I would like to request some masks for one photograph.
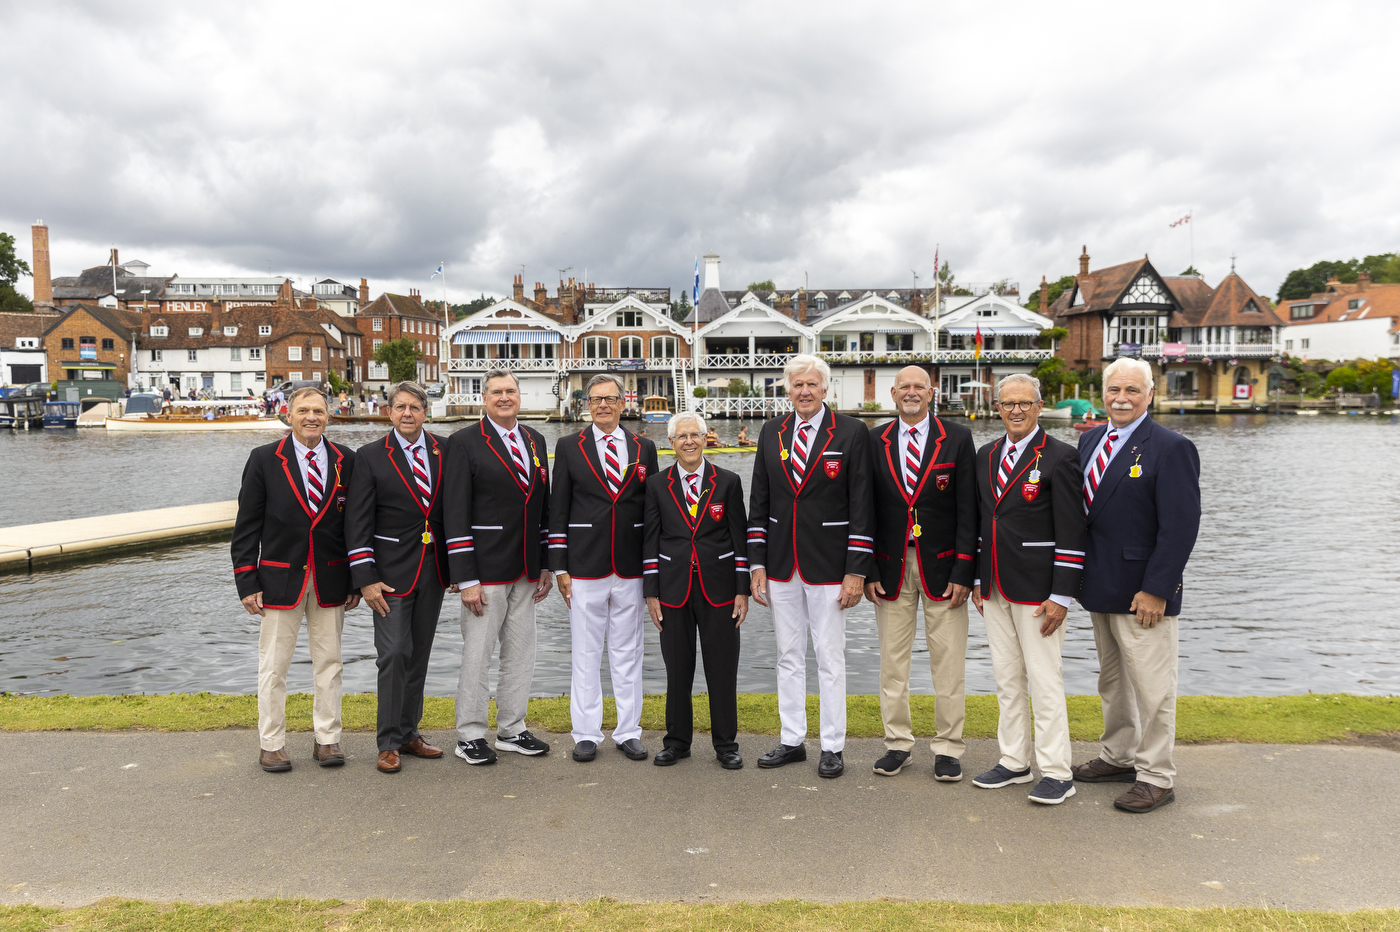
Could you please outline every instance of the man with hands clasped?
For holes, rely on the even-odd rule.
[[[980,519],[978,573],[971,598],[984,617],[998,695],[1000,763],[972,780],[975,786],[989,789],[1031,782],[1032,737],[1028,701],[1034,710],[1034,757],[1043,777],[1028,796],[1032,802],[1055,806],[1075,794],[1071,770],[1071,751],[1062,669],[1063,624],[1071,600],[1078,594],[1083,573],[1085,526],[1076,449],[1047,435],[1036,423],[1042,405],[1039,380],[1019,372],[998,381],[995,403],[1008,433],[978,450],[976,461]]]
[[[739,476],[705,461],[706,423],[697,413],[679,413],[670,419],[667,430],[677,462],[646,481],[645,532],[643,547],[643,589],[650,618],[660,633],[660,645],[667,672],[666,732],[663,749],[652,759],[656,766],[669,766],[690,755],[693,730],[692,688],[694,683],[697,632],[704,663],[710,711],[712,744],[722,768],[736,770],[744,765],[737,746],[737,675],[740,646],[739,631],[748,611],[749,576],[742,486]]]

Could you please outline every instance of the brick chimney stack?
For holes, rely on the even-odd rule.
[[[524,303],[523,275],[518,274],[513,277],[513,299],[518,303]]]
[[[534,286],[534,299],[537,304],[545,305],[547,297],[547,287],[541,282],[536,282]]]
[[[916,314],[922,315],[922,298],[923,300],[922,290],[917,288],[910,291],[909,309]]]
[[[1090,257],[1087,251],[1087,246],[1082,246],[1082,252],[1079,258],[1079,274],[1081,277],[1089,275],[1089,269]]]
[[[808,300],[805,290],[799,290],[798,296],[797,319],[799,323],[805,325],[807,320],[807,314]]]
[[[423,303],[421,293],[418,289],[410,289],[410,295],[420,306]]]
[[[1371,276],[1369,272],[1362,271],[1358,275],[1358,282],[1359,290],[1367,290],[1372,281]]]
[[[360,309],[362,310],[370,303],[369,290],[366,278],[362,277],[360,282],[359,291],[359,297]]]
[[[1038,312],[1043,316],[1048,317],[1048,284],[1045,276],[1043,274],[1039,292],[1039,303]]]
[[[37,220],[32,227],[32,265],[34,300],[36,306],[53,306],[52,283],[52,276],[49,251],[49,230],[42,220]]]

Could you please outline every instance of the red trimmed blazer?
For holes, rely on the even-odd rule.
[[[557,440],[550,503],[549,540],[549,569],[583,579],[604,578],[614,574],[622,578],[639,578],[642,574],[642,546],[644,519],[645,480],[659,471],[655,443],[623,430],[630,460],[617,495],[612,495],[605,481],[592,425],[577,433]]]
[[[328,465],[327,492],[318,511],[311,511],[290,433],[281,440],[255,448],[250,454],[243,473],[231,546],[236,583],[240,599],[261,591],[265,608],[290,609],[299,606],[309,584],[313,586],[318,605],[325,607],[344,605],[352,591],[345,531],[346,492],[354,471],[356,453],[326,439]]]
[[[750,594],[742,483],[738,475],[706,461],[701,480],[695,516],[689,514],[679,468],[675,464],[646,481],[645,536],[643,547],[643,597],[658,597],[666,607],[682,607],[689,600],[695,576],[691,566],[699,566],[700,593],[708,604],[717,607],[733,604],[736,594]]]
[[[447,554],[443,522],[443,438],[424,431],[432,492],[428,508],[423,506],[407,457],[393,429],[384,437],[358,448],[357,467],[350,489],[346,523],[352,581],[357,588],[383,582],[395,590],[383,594],[388,597],[402,597],[413,591],[425,573],[446,589],[447,584]]]

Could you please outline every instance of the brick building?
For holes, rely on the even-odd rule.
[[[46,354],[43,348],[43,333],[59,316],[49,308],[36,304],[36,312],[0,313],[0,385],[22,385],[34,382],[49,382]]]
[[[375,390],[387,388],[389,384],[388,366],[373,361],[375,350],[383,343],[404,338],[413,340],[417,345],[416,381],[425,384],[437,382],[443,377],[438,354],[444,327],[443,319],[433,307],[425,306],[420,292],[413,288],[408,296],[384,293],[360,309],[357,321],[366,361],[364,383],[366,388]]]
[[[49,379],[78,381],[111,380],[119,382],[124,389],[128,385],[141,322],[139,314],[121,309],[88,304],[71,304],[58,308],[62,313],[49,318],[50,322],[42,334]]]

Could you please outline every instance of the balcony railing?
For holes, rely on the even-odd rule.
[[[1163,358],[1170,360],[1182,358],[1192,361],[1199,361],[1204,358],[1217,359],[1246,358],[1255,359],[1283,355],[1281,343],[1226,343],[1185,344],[1185,352],[1164,353],[1162,344],[1141,345],[1140,351],[1127,354],[1151,361]],[[1105,351],[1104,358],[1111,359],[1121,354],[1116,345],[1109,345]]]
[[[667,372],[675,368],[686,368],[689,364],[688,358],[668,357],[651,357],[639,359],[596,358],[573,358],[562,360],[567,371],[640,371]]]
[[[705,417],[720,415],[735,417],[761,417],[766,418],[792,411],[791,403],[787,397],[746,397],[742,398],[707,398],[697,401],[697,407]]]
[[[743,353],[705,353],[702,358],[701,367],[708,369],[781,369],[789,362],[794,354],[788,353],[757,353],[753,354]]]
[[[448,407],[469,406],[479,406],[483,404],[483,397],[480,393],[472,394],[452,394],[450,393],[443,396],[443,400]]]
[[[552,372],[557,370],[561,361],[553,358],[527,358],[523,359],[495,358],[454,358],[448,361],[447,371],[452,372],[483,372],[492,368],[501,368],[513,371],[535,371]]]
[[[947,364],[974,361],[974,350],[941,350],[936,354],[926,351],[867,351],[821,352],[816,355],[832,365],[903,365],[923,363]],[[701,364],[704,369],[780,369],[788,363],[794,354],[711,354],[703,355]],[[990,362],[1023,361],[1041,361],[1053,355],[1050,349],[1009,349],[1005,350],[986,350],[982,354],[981,360]]]

